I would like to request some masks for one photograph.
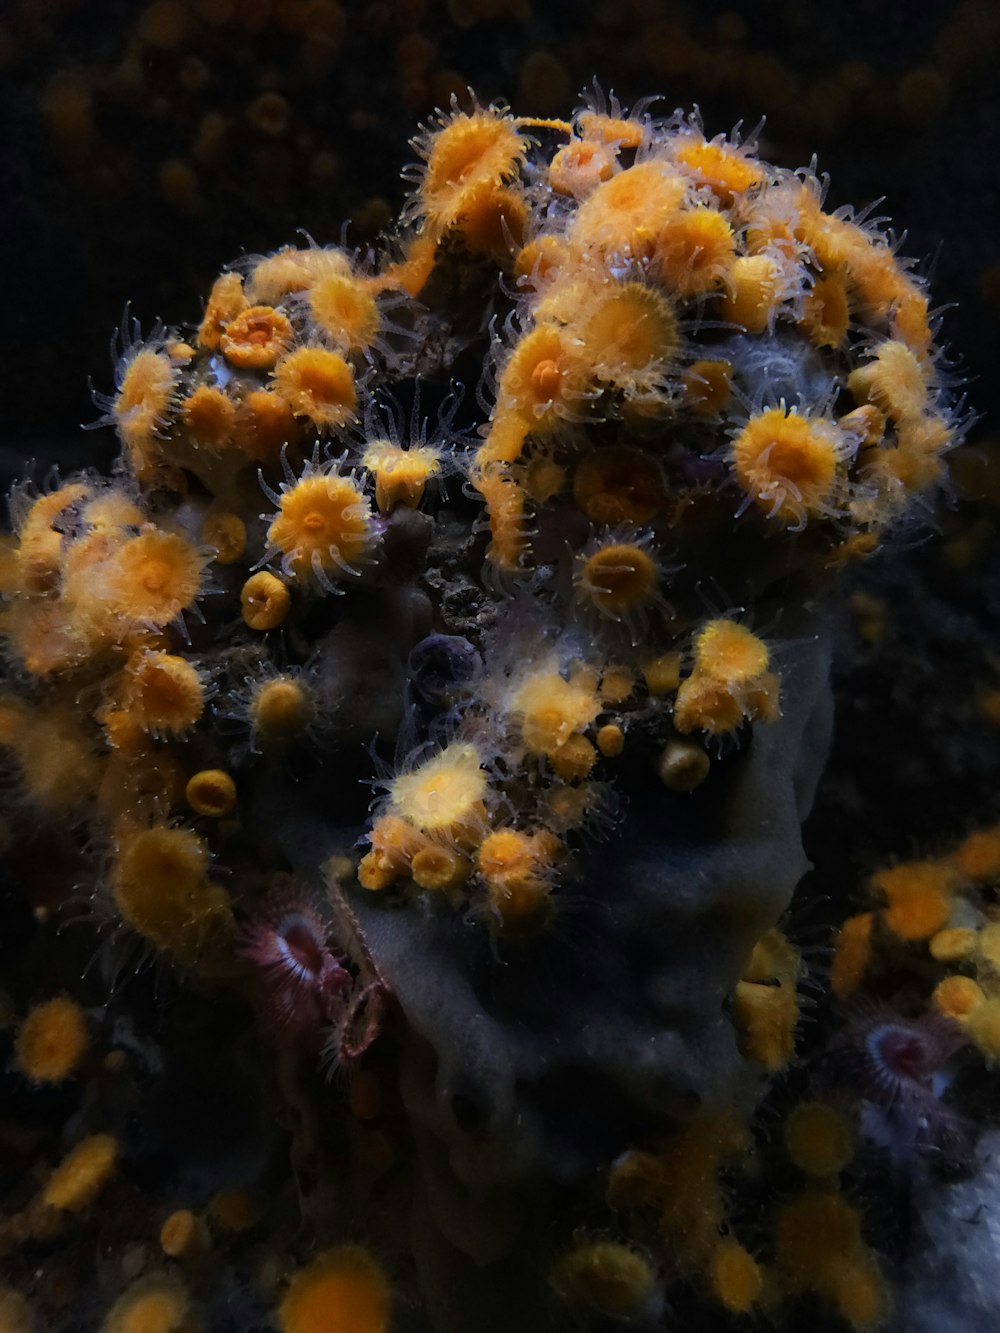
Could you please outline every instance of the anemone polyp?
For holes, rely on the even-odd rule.
[[[653,534],[624,529],[593,540],[575,558],[574,583],[578,600],[613,620],[635,626],[637,619],[658,601],[661,571],[658,561],[650,549],[653,545]]]
[[[425,224],[432,234],[440,235],[456,224],[470,205],[485,190],[498,189],[516,176],[525,157],[528,143],[520,133],[513,118],[500,106],[478,108],[469,113],[458,112],[454,104],[451,114],[442,116],[435,127],[426,130],[411,142],[425,160],[425,166],[417,172],[418,190],[408,212],[425,218]]]
[[[357,400],[357,391],[353,370],[340,353],[323,347],[306,345],[289,352],[279,360],[273,372],[275,390],[289,405],[296,416],[305,418],[320,431],[330,430],[346,425],[354,419]]]
[[[612,287],[594,303],[584,316],[579,332],[583,353],[592,364],[597,377],[623,390],[626,395],[652,391],[677,353],[680,343],[677,319],[670,301],[661,292],[640,282],[632,281]]]
[[[612,446],[596,450],[583,458],[576,468],[573,486],[574,499],[592,523],[612,528],[622,524],[646,524],[666,506],[667,497],[662,474],[656,461],[643,451],[625,446]]]
[[[343,355],[366,352],[380,333],[381,319],[377,303],[367,283],[360,277],[350,274],[331,273],[322,277],[312,285],[306,296],[308,310],[318,330]]]
[[[254,746],[266,749],[282,748],[295,741],[304,734],[316,718],[316,704],[313,689],[300,673],[286,671],[251,681],[248,686],[247,712],[251,726]]]
[[[391,808],[412,826],[430,835],[463,844],[471,838],[475,839],[485,823],[485,804],[489,789],[488,778],[477,746],[465,741],[454,741],[409,772],[401,773],[388,785]]]
[[[517,723],[525,746],[530,750],[550,756],[557,754],[573,736],[591,725],[602,709],[592,673],[578,665],[567,681],[557,668],[555,662],[548,662],[529,672],[517,684],[511,697],[509,708]]]
[[[118,391],[111,405],[112,416],[131,466],[137,477],[146,478],[151,474],[157,461],[158,439],[168,423],[175,398],[179,377],[178,370],[164,350],[154,344],[138,346],[126,355],[118,370]]]
[[[15,1046],[16,1067],[29,1079],[38,1083],[60,1082],[74,1072],[83,1060],[89,1044],[86,1019],[81,1006],[67,996],[57,996],[32,1008],[18,1031]]]
[[[205,689],[197,668],[183,657],[157,650],[143,650],[130,657],[124,672],[123,705],[143,730],[155,736],[183,733],[191,729],[202,715],[205,702]]]
[[[687,185],[674,166],[665,160],[651,159],[634,165],[612,176],[594,189],[579,207],[570,231],[570,243],[582,250],[599,251],[618,258],[639,261],[650,258],[652,240],[662,223],[672,216],[685,198]]]
[[[182,1333],[190,1327],[191,1300],[187,1289],[175,1275],[164,1273],[149,1273],[132,1283],[114,1303],[106,1315],[103,1327],[104,1333]]]
[[[695,635],[694,648],[696,668],[729,687],[742,687],[761,676],[768,668],[770,656],[767,644],[745,626],[723,617],[709,621],[701,627]]]
[[[556,193],[582,199],[592,192],[597,186],[611,177],[617,169],[617,152],[615,147],[599,140],[574,138],[554,154],[549,165],[549,183]]]
[[[732,442],[731,456],[736,477],[747,497],[747,503],[753,503],[794,532],[804,528],[808,519],[827,516],[834,512],[840,467],[853,453],[856,443],[832,421],[809,418],[783,406],[767,409],[751,418]]]
[[[337,591],[335,581],[359,574],[359,566],[369,561],[379,533],[368,500],[352,475],[340,473],[335,467],[325,468],[309,463],[301,478],[284,483],[280,495],[265,487],[269,496],[278,506],[278,512],[269,526],[267,537],[270,549],[280,553],[283,573],[302,580],[311,575],[328,591]]]
[[[419,506],[428,482],[440,475],[442,468],[441,450],[429,445],[417,445],[406,448],[389,440],[375,440],[368,443],[361,460],[363,465],[375,478],[377,506],[382,514],[389,513],[398,506],[415,508]]]
[[[244,370],[270,370],[294,342],[292,324],[284,313],[267,305],[256,305],[243,310],[226,324],[220,340],[220,348],[229,363]]]
[[[361,1245],[343,1245],[320,1253],[293,1277],[278,1310],[278,1323],[281,1333],[389,1333],[392,1308],[392,1290],[386,1274],[371,1253]]]
[[[106,568],[102,592],[107,603],[123,618],[155,628],[165,627],[194,602],[200,589],[204,557],[181,535],[150,527],[123,543]]]
[[[147,828],[123,829],[118,834],[109,877],[114,903],[122,920],[156,948],[172,952],[183,961],[196,962],[204,946],[232,937],[234,926],[229,898],[223,889],[208,882],[208,850],[204,841],[190,829],[158,825]]]
[[[667,219],[656,237],[651,264],[655,274],[667,287],[684,299],[713,290],[722,282],[735,258],[735,240],[731,225],[718,210],[705,206],[684,209]]]

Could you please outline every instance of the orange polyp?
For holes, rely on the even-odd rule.
[[[750,420],[733,442],[732,455],[736,477],[747,495],[760,507],[789,526],[803,526],[808,517],[821,516],[826,512],[833,494],[844,442],[834,423],[811,420],[782,408],[770,408]]]
[[[690,170],[699,184],[706,185],[717,197],[723,206],[731,207],[739,196],[763,182],[764,174],[760,166],[738,149],[717,142],[708,142],[693,136],[683,136],[674,144],[674,154],[678,161]]]
[[[288,404],[296,416],[303,417],[319,430],[326,430],[345,425],[354,418],[357,399],[353,370],[339,353],[318,346],[304,346],[281,357],[274,369],[274,386],[276,391]]]
[[[182,657],[163,652],[146,650],[135,654],[126,665],[122,695],[123,705],[143,730],[155,735],[184,732],[192,728],[201,716],[204,706],[204,689],[197,669]]]
[[[766,645],[746,627],[723,617],[706,623],[696,634],[694,646],[696,668],[729,687],[741,687],[761,676],[769,666],[769,652]]]
[[[687,185],[671,164],[663,161],[651,160],[631,166],[598,185],[579,207],[570,230],[570,243],[582,251],[595,250],[638,260],[648,259],[655,249],[655,238],[660,228],[673,214],[685,197]]]
[[[225,325],[236,318],[247,306],[241,276],[236,273],[223,273],[214,283],[209,296],[204,316],[197,335],[200,346],[209,350],[215,350],[219,347]]]
[[[307,577],[319,568],[328,579],[338,580],[357,570],[357,565],[366,555],[374,539],[369,502],[352,478],[335,472],[309,473],[283,492],[278,511],[268,530],[267,541],[282,554],[285,571],[299,579]]]
[[[287,586],[276,576],[267,571],[261,571],[246,580],[241,591],[241,612],[243,620],[251,629],[264,632],[278,628],[287,617],[291,608],[291,595]]]
[[[592,522],[613,528],[623,524],[643,525],[649,522],[665,507],[667,499],[661,472],[651,457],[636,449],[625,447],[611,447],[595,451],[581,460],[575,472],[573,491],[576,502]]]
[[[392,1293],[387,1277],[370,1252],[359,1245],[344,1245],[320,1253],[310,1264],[294,1276],[278,1310],[278,1323],[282,1333],[389,1333],[392,1302]]]
[[[654,601],[658,593],[659,572],[654,558],[642,546],[626,542],[610,542],[602,545],[581,560],[576,576],[577,587],[581,598],[612,619],[619,620]]]
[[[267,370],[272,368],[280,357],[292,344],[294,335],[291,323],[283,313],[267,305],[256,305],[243,310],[226,324],[219,343],[220,349],[231,364],[241,369],[256,370]]]
[[[369,348],[379,332],[381,319],[376,301],[362,279],[346,274],[332,274],[322,277],[311,286],[307,298],[310,311],[318,328],[343,355],[362,352]]]
[[[652,269],[660,281],[684,299],[713,290],[723,282],[735,258],[735,243],[732,227],[717,210],[704,206],[679,211],[664,223],[654,242]]]
[[[500,109],[488,108],[467,114],[456,112],[435,132],[426,136],[426,148],[418,139],[417,144],[426,154],[426,165],[416,201],[432,235],[439,236],[458,222],[473,200],[489,190],[497,190],[516,176],[525,157],[527,141],[519,134],[515,120]]]
[[[557,193],[581,199],[591,193],[601,182],[610,179],[616,168],[616,151],[609,145],[593,139],[574,139],[555,153],[549,164],[549,183]]]
[[[109,604],[129,620],[156,628],[166,626],[194,601],[200,589],[203,559],[184,537],[153,528],[149,528],[122,544],[107,570],[105,596]]]

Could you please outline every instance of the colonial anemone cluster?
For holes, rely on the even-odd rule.
[[[113,391],[99,402],[122,447],[116,472],[17,485],[0,568],[1,628],[10,678],[0,697],[0,744],[9,776],[8,845],[55,830],[100,921],[185,971],[251,999],[269,1040],[317,1059],[323,1048],[355,1074],[377,1034],[387,990],[349,904],[363,901],[492,932],[498,949],[538,944],[635,790],[705,791],[755,729],[782,716],[774,615],[816,597],[839,567],[874,550],[885,532],[936,485],[961,425],[922,284],[876,221],[823,209],[825,188],[811,169],[791,173],[760,160],[751,142],[705,136],[698,118],[594,100],[565,122],[521,119],[499,106],[444,112],[413,141],[420,158],[397,234],[378,257],[311,243],[234,263],[213,284],[201,321],[187,330],[122,325]],[[771,1279],[733,1235],[720,1241],[722,1170],[747,1154],[746,1136],[725,1118],[697,1125],[680,1144],[621,1160],[609,1175],[609,1200],[635,1214],[635,1248],[588,1237],[554,1265],[553,1288],[612,1316],[654,1309],[662,1284],[640,1251],[656,1228],[722,1307],[739,1314],[811,1286],[858,1328],[875,1323],[885,1295],[856,1214],[830,1181],[783,1208]],[[778,1072],[792,1059],[801,966],[794,948],[774,930],[759,940],[731,999],[741,1053],[758,1074]],[[388,1326],[388,1282],[365,1250],[328,1250],[288,1286],[278,1317],[283,1330],[343,1326],[331,1312],[344,1293],[362,1291],[367,1331]],[[330,826],[351,831],[314,875],[330,898],[295,883],[266,815],[320,789]],[[32,1078],[64,1077],[84,1059],[87,1027],[68,999],[55,999],[23,1023],[17,1058]],[[938,988],[995,1045],[988,926],[944,914],[931,945],[986,971]],[[168,1273],[131,1286],[107,1315],[106,1328],[130,1328],[134,1302],[175,1303],[175,1327],[189,1327],[188,1290]],[[99,1137],[79,1144],[101,1168],[59,1167],[83,1209],[113,1170],[115,1143]],[[923,894],[883,886],[905,939],[951,886]],[[842,1243],[827,1270],[807,1239],[834,1228]],[[871,929],[870,913],[844,928],[859,950]],[[369,814],[357,798],[359,774],[378,787]],[[358,760],[396,749],[380,778]],[[840,950],[837,977],[862,965]]]

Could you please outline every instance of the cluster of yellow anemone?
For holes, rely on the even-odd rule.
[[[930,1007],[961,1025],[989,1063],[1000,1061],[1000,921],[993,900],[1000,877],[1000,825],[973,830],[952,852],[937,858],[904,862],[877,871],[870,877],[869,890],[877,905],[848,918],[839,929],[832,966],[831,982],[835,995],[846,998],[863,992],[871,965],[882,955],[921,960],[925,987],[928,970],[932,981],[926,997]]]
[[[686,420],[734,410],[728,386],[733,367],[704,354],[700,324],[763,338],[785,331],[819,355],[849,353],[855,362],[848,386],[857,406],[873,406],[860,433],[853,413],[841,422],[826,399],[793,411],[777,400],[739,421],[730,455],[731,475],[748,502],[792,531],[837,519],[874,532],[899,512],[908,494],[933,484],[955,431],[939,401],[932,332],[924,287],[895,256],[889,238],[873,227],[825,212],[816,176],[780,170],[760,160],[750,144],[705,136],[695,118],[609,115],[586,106],[570,121],[531,121],[498,106],[440,115],[413,141],[424,162],[412,173],[416,188],[405,215],[420,226],[412,250],[454,247],[508,266],[522,294],[521,329],[498,348],[495,404],[472,476],[490,511],[493,560],[508,570],[532,564],[531,511],[550,497],[531,484],[530,472],[598,420],[655,417],[681,428]],[[561,207],[538,206],[528,181],[541,177]]]

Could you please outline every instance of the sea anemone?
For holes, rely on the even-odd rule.
[[[268,550],[280,554],[282,571],[288,576],[301,580],[311,576],[328,592],[339,591],[336,584],[346,576],[358,576],[362,565],[370,562],[379,533],[369,502],[352,474],[341,473],[336,464],[322,467],[315,461],[306,463],[303,473],[297,480],[286,466],[287,479],[278,494],[265,485],[265,492],[279,508],[267,531]]]

